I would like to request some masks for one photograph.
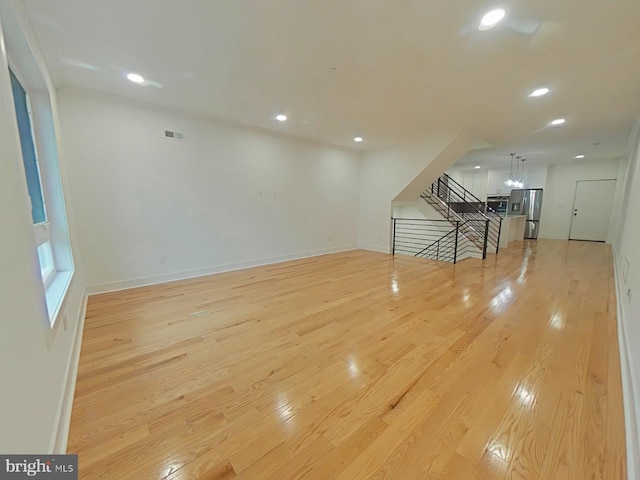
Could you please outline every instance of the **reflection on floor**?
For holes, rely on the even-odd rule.
[[[80,478],[190,479],[194,478],[293,479],[435,478],[450,479],[495,478],[552,479],[625,478],[624,428],[610,247],[602,244],[542,240],[507,249],[483,262],[474,258],[455,265],[364,251],[353,251],[93,297],[89,300],[68,451],[80,455]]]

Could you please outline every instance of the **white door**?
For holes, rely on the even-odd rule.
[[[607,237],[610,218],[616,185],[616,180],[599,180],[595,181],[577,181],[573,213],[569,237],[571,240],[606,241]]]

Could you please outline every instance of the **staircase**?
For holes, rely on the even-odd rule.
[[[456,221],[460,220],[472,222],[467,233],[472,241],[481,247],[486,242],[488,252],[497,254],[499,250],[499,240],[501,231],[502,217],[494,211],[486,206],[486,204],[446,174],[444,174],[419,196],[440,213],[447,220]],[[482,228],[487,220],[489,221],[487,236]]]
[[[445,173],[419,196],[444,218],[436,220],[421,220],[393,219],[393,253],[401,253],[455,263],[460,259],[478,254],[485,260],[488,253],[498,253],[502,221],[502,217]]]

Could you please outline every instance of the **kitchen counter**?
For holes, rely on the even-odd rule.
[[[509,244],[514,241],[523,241],[524,237],[527,217],[524,215],[511,215],[503,217],[502,226],[499,243],[499,248],[508,248]]]

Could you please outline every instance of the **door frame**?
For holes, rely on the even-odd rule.
[[[572,239],[571,235],[573,224],[577,195],[578,188],[578,184],[582,182],[591,182],[612,181],[616,182],[616,189],[618,178],[604,178],[602,179],[578,180],[575,182],[574,195],[573,206],[572,204],[570,226],[568,238],[569,241],[584,241],[598,243],[606,243],[606,239],[602,241],[596,240],[592,240]],[[610,224],[607,229],[609,230]]]

